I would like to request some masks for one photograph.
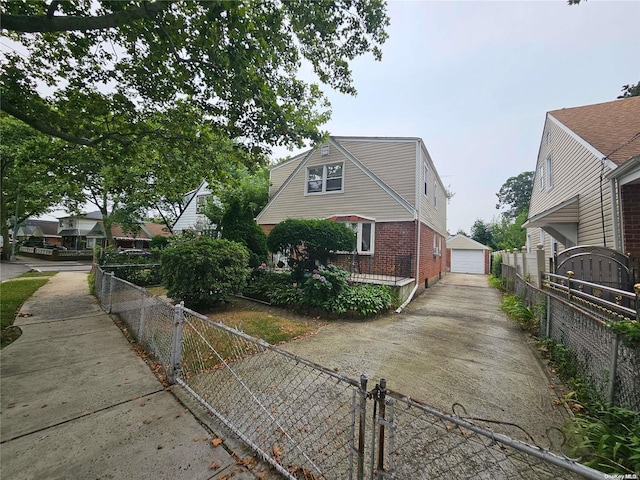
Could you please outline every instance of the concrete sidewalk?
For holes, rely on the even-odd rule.
[[[241,444],[229,438],[215,448],[210,440],[218,435],[205,426],[158,381],[149,368],[134,352],[131,346],[109,316],[100,309],[95,299],[88,294],[87,273],[62,272],[53,277],[24,304],[15,324],[22,329],[22,336],[0,352],[1,409],[0,414],[0,466],[3,478],[20,479],[219,479],[232,477],[236,479],[278,478],[262,464],[249,471],[239,464],[252,454]]]

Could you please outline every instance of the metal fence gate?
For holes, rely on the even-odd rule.
[[[234,433],[286,478],[310,480],[325,479],[433,479],[441,478],[506,479],[606,478],[603,474],[570,459],[490,430],[461,415],[446,413],[388,389],[383,379],[371,387],[366,376],[356,380],[291,354],[179,305],[172,305],[149,294],[145,290],[97,269],[95,293],[103,307],[126,322],[132,335],[159,362],[170,381],[181,386]]]

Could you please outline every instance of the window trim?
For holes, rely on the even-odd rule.
[[[545,172],[546,176],[545,181],[546,185],[546,190],[551,190],[553,187],[553,162],[552,155],[550,152],[545,159]]]
[[[345,161],[339,161],[337,162],[332,162],[324,164],[307,166],[305,172],[304,195],[319,195],[340,193],[344,193],[344,169]],[[340,175],[341,182],[339,190],[331,190],[327,191],[327,176],[328,174],[327,167],[341,164],[341,177]],[[309,173],[310,169],[316,169],[321,167],[323,169],[322,176],[322,190],[317,192],[309,191]]]
[[[427,163],[423,161],[423,176],[424,174],[423,183],[423,192],[424,196],[428,197],[428,193],[429,187],[428,189],[429,175],[429,167]]]
[[[356,236],[356,252],[360,255],[374,255],[375,251],[375,222],[356,222],[349,221],[345,222],[340,222],[347,225],[347,227],[353,230],[353,226],[357,224],[357,229],[355,230]],[[365,224],[371,225],[370,237],[369,240],[370,248],[368,251],[364,251],[361,249],[362,243],[362,232],[364,223]],[[346,253],[352,253],[350,252],[343,252]]]
[[[196,196],[196,214],[200,215],[204,214],[203,210],[206,205],[208,198],[212,195],[208,194],[202,194]]]
[[[539,171],[539,187],[540,191],[546,190],[545,189],[545,166],[541,164]]]

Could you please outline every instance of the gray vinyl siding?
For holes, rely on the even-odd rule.
[[[304,158],[308,152],[306,152],[274,167],[270,171],[270,179],[269,198],[273,196]]]
[[[413,215],[388,193],[338,150],[332,144],[328,155],[322,157],[318,148],[305,163],[293,175],[260,215],[258,220],[259,224],[276,224],[288,218],[298,218],[307,219],[326,218],[336,215],[346,215],[353,214],[373,218],[376,222],[407,221],[413,220]],[[344,161],[343,174],[343,192],[319,194],[305,194],[306,175],[307,167]]]
[[[579,194],[579,211],[578,244],[604,245],[601,210],[604,212],[606,237],[607,246],[613,246],[613,239],[609,182],[604,180],[602,186],[602,209],[601,205],[600,180],[602,164],[600,159],[577,141],[563,128],[547,117],[537,162],[530,208],[529,217],[539,214]],[[546,159],[550,152],[553,160],[553,185],[551,189],[540,190],[540,174],[542,165],[546,166]],[[606,175],[610,170],[606,165],[602,173]],[[547,131],[550,135],[550,143],[546,143]]]
[[[418,184],[419,212],[421,222],[429,226],[438,233],[446,237],[447,236],[446,223],[446,218],[447,200],[445,187],[439,176],[431,158],[421,141],[420,156],[418,163],[418,170],[419,180]],[[424,163],[427,162],[429,173],[427,195],[424,195]],[[437,194],[437,208],[434,204],[434,194]],[[434,182],[438,184],[437,192],[434,192]]]
[[[347,138],[334,137],[339,144],[360,161],[374,174],[408,202],[415,207],[415,173],[417,145],[418,141],[414,139],[382,140],[359,140]]]

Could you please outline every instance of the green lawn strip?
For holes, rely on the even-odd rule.
[[[57,274],[59,272],[55,271],[44,271],[46,272],[30,271],[32,272],[27,272],[19,276],[18,278],[23,278],[42,277],[51,277]]]
[[[16,281],[11,281],[3,282],[0,287],[1,291],[0,300],[0,322],[1,326],[0,339],[0,346],[3,348],[16,338],[18,338],[5,332],[6,328],[11,326],[19,309],[26,300],[42,286],[48,282],[48,278],[35,278]]]

